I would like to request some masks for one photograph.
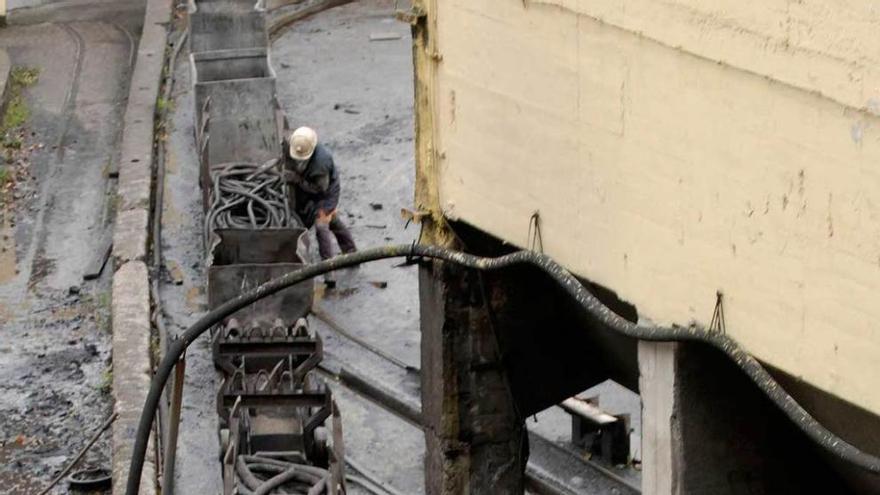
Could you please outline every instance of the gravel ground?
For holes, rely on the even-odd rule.
[[[106,174],[115,153],[129,74],[137,16],[129,13],[100,20],[15,26],[0,29],[0,46],[8,51],[13,65],[39,70],[38,82],[21,92],[29,114],[22,146],[32,151],[17,166],[27,168],[0,206],[0,393],[0,493],[21,494],[38,493],[86,442],[112,410],[109,321],[110,267],[96,281],[82,282],[85,270],[112,221],[114,183]],[[109,465],[109,434],[88,453],[82,465]],[[68,493],[64,482],[52,493]]]

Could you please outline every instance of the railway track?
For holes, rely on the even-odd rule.
[[[344,456],[340,410],[322,379],[333,380],[421,429],[419,397],[390,391],[370,378],[325,360],[323,341],[305,319],[312,305],[311,286],[287,291],[233,315],[212,331],[212,357],[223,378],[217,394],[218,434],[222,451],[223,493],[265,493],[281,486],[293,493],[345,493],[348,479],[372,493],[401,493],[370,472],[369,467]],[[262,13],[256,10],[242,15],[243,2],[191,2],[188,35],[193,79],[195,134],[203,195],[209,307],[214,308],[243,291],[302,264],[307,258],[301,242],[303,231],[298,219],[286,209],[290,193],[278,179],[278,145],[286,122],[274,95],[274,74],[264,45]],[[637,493],[621,480],[596,484],[604,491],[575,491],[559,480],[566,475],[533,463],[529,468],[530,490],[536,493]],[[418,380],[418,370],[346,330],[318,311],[314,315],[358,347],[358,352],[371,354],[404,372],[404,381]],[[239,36],[217,35],[210,28],[234,13]],[[174,387],[165,423],[175,424],[179,421],[180,387]],[[602,472],[568,453],[568,460],[577,474]],[[165,472],[174,472],[175,430],[166,441],[172,448]],[[563,453],[554,443],[536,438],[557,455]],[[176,381],[182,381],[185,363],[180,362]],[[237,39],[244,43],[232,47]]]
[[[311,316],[325,334],[332,333],[339,337],[333,341],[333,351],[325,352],[325,358],[318,368],[328,380],[332,380],[374,403],[386,411],[419,428],[423,428],[421,417],[421,400],[413,384],[418,383],[420,370],[399,360],[358,336],[355,331],[346,327],[323,310],[314,307]],[[535,432],[530,432],[530,459],[526,472],[529,491],[534,493],[551,495],[566,494],[616,494],[623,495],[640,493],[640,488],[634,481],[626,479],[611,468],[590,459],[587,452],[574,446],[553,441]],[[345,364],[348,355],[368,355],[385,365],[380,380]],[[576,486],[571,483],[572,479],[580,480]]]
[[[289,213],[290,194],[280,176],[280,141],[284,120],[275,97],[275,79],[268,55],[265,12],[251,3],[232,0],[190,2],[188,28],[173,50],[173,61],[187,38],[193,79],[195,141],[205,217],[204,239],[209,307],[216,307],[244,290],[302,265],[307,256],[301,237],[305,231],[297,217]],[[347,492],[340,413],[329,390],[314,371],[323,356],[322,341],[305,320],[312,298],[312,285],[304,285],[279,294],[227,318],[212,331],[212,361],[223,377],[216,399],[223,494],[264,494],[280,488],[286,493],[331,494]],[[173,392],[160,403],[165,472],[162,491],[172,494],[185,362],[182,358],[177,364]],[[161,195],[154,213],[154,266],[161,267]],[[385,493],[366,474],[350,478],[373,493]],[[164,328],[160,308],[156,308],[156,327]],[[160,173],[164,171],[164,146],[160,146]],[[174,81],[169,80],[165,89],[166,98]],[[158,287],[154,285],[154,299],[159,301]],[[160,189],[164,189],[164,178],[159,178]]]

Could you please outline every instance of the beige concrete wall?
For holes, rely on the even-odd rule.
[[[431,77],[432,159],[420,158],[435,179],[443,214],[525,247],[530,214],[540,211],[545,251],[577,273],[612,288],[658,323],[709,322],[718,289],[725,293],[728,332],[757,357],[880,415],[880,98],[880,4],[873,0],[594,0],[498,0],[491,2],[447,0],[427,3],[435,63]]]

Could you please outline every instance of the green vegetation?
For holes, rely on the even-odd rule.
[[[164,141],[167,137],[167,132],[169,116],[175,109],[175,101],[172,99],[167,99],[161,96],[156,99],[156,112],[154,121],[155,131],[155,139],[158,141]]]
[[[7,132],[16,129],[25,123],[30,116],[30,112],[20,94],[11,98],[7,105],[6,111],[4,115],[2,124],[3,130]]]
[[[98,388],[103,394],[108,394],[112,391],[113,377],[113,370],[111,365],[106,368],[102,373],[101,382]]]
[[[160,96],[157,100],[156,104],[156,108],[159,115],[162,116],[166,113],[174,110],[174,101],[166,99]]]
[[[97,329],[108,333],[112,332],[111,323],[111,293],[109,290],[92,294],[90,293],[84,293],[81,297],[81,309],[84,314],[93,314],[95,323]]]
[[[22,87],[27,87],[31,86],[37,82],[39,78],[39,69],[22,67],[15,67],[11,69],[10,79],[13,84],[17,84]]]
[[[98,293],[94,301],[95,305],[94,312],[98,328],[108,333],[112,333],[110,311],[111,313],[111,293],[108,291]]]
[[[30,111],[23,95],[23,90],[36,83],[39,77],[39,70],[34,68],[15,67],[11,70],[8,82],[8,100],[0,125],[0,132],[2,132],[3,146],[7,148],[18,149],[23,145],[19,136],[13,136],[11,132],[22,126],[30,117]]]
[[[110,308],[111,300],[111,296],[110,292],[106,291],[105,292],[101,292],[97,295],[96,302],[99,309],[109,312]]]
[[[11,165],[27,155],[22,149],[24,145],[23,140],[24,133],[23,127],[31,116],[24,94],[24,89],[36,83],[39,77],[39,69],[23,67],[13,67],[6,83],[6,99],[0,119],[0,159]],[[14,196],[7,194],[18,175],[15,170],[9,166],[0,166],[0,196],[0,205],[5,207]]]
[[[31,112],[24,97],[24,89],[35,84],[40,77],[40,70],[26,67],[13,67],[9,74],[7,93],[10,97],[6,103],[6,109],[3,113],[3,117],[0,121],[0,131],[3,147],[9,149],[20,149],[22,145],[21,137],[14,132],[26,123],[31,116]]]
[[[162,355],[161,356],[160,342],[159,337],[156,335],[151,336],[150,343],[150,354],[152,359],[154,363],[158,363],[161,359]]]

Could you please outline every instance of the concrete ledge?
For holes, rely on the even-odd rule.
[[[150,354],[150,307],[148,274],[146,265],[138,260],[121,265],[113,277],[111,316],[113,321],[112,356],[114,367],[113,377],[114,407],[119,416],[114,424],[112,437],[113,451],[112,467],[113,473],[113,493],[123,493],[127,477],[135,434],[143,405],[146,399],[151,377]],[[141,483],[141,494],[155,494],[155,468],[152,456],[148,456]]]
[[[119,211],[113,237],[113,254],[117,266],[130,261],[146,261],[149,220],[149,212],[144,208]]]
[[[163,24],[169,21],[171,9],[168,0],[152,0],[148,2],[143,31],[131,80],[127,106],[125,114],[119,168],[119,210],[138,208],[150,208],[154,129],[154,113],[160,86],[167,32]],[[162,4],[165,9],[159,9],[157,4]]]
[[[118,418],[114,426],[112,442],[113,495],[122,495],[125,491],[135,432],[151,380],[150,335],[151,331],[149,277],[145,262],[149,235],[149,216],[152,191],[152,175],[155,109],[160,87],[167,37],[167,24],[171,19],[171,0],[147,0],[145,16],[125,111],[120,154],[117,215],[114,231],[114,255],[120,267],[114,275],[112,300],[113,356],[114,367],[113,390]],[[156,495],[155,445],[151,437],[139,492],[144,495]]]
[[[11,62],[7,52],[3,49],[0,49],[0,109],[4,109],[6,102],[6,90],[9,76],[11,72]]]

